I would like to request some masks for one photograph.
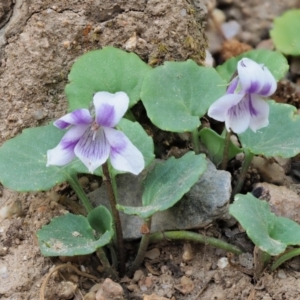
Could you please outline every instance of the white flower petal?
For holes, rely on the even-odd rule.
[[[95,169],[102,165],[108,159],[109,155],[110,148],[105,136],[103,128],[100,128],[96,130],[88,129],[80,139],[76,146],[74,150],[75,154],[84,164],[88,168],[89,172],[93,173]]]
[[[54,126],[55,126],[61,129],[64,129],[71,125],[82,125],[91,124],[93,120],[93,119],[87,109],[78,109],[68,114],[67,114],[54,122]]]
[[[233,132],[237,133],[241,133],[245,131],[249,126],[250,122],[250,113],[249,106],[248,95],[244,95],[246,96],[236,105],[229,109],[225,117],[225,124],[228,131],[231,129]]]
[[[251,95],[250,104],[250,108],[252,105],[252,109],[250,109],[251,117],[250,121],[250,125],[249,127],[255,132],[261,128],[268,126],[269,122],[268,118],[269,114],[269,106],[267,102],[262,99],[258,96],[254,95]],[[254,111],[255,113],[252,112]]]
[[[269,70],[266,66],[262,66],[264,77],[264,82],[261,88],[257,93],[258,94],[262,96],[267,97],[271,95],[275,92],[277,88],[277,84],[276,80]]]
[[[211,105],[208,111],[208,116],[214,119],[219,121],[224,122],[225,120],[226,115],[229,109],[234,106],[241,101],[244,96],[244,94],[227,94],[223,96],[222,96]]]
[[[111,148],[110,153],[110,161],[112,165],[116,170],[128,172],[132,173],[136,175],[140,173],[144,168],[145,164],[144,159],[142,154],[131,142],[124,133],[118,130],[111,128],[104,128],[105,134]]]
[[[79,140],[82,136],[89,126],[90,125],[75,125],[70,128],[63,137],[59,144],[54,148],[50,150],[47,151],[47,166],[54,165],[59,166],[63,166],[69,163],[75,158],[74,149]]]
[[[129,99],[126,93],[122,92],[118,92],[113,94],[106,92],[99,92],[94,95],[93,101],[95,108],[96,118],[96,122],[101,126],[108,127],[112,127],[116,126],[127,110],[129,105]]]
[[[264,87],[265,79],[265,74],[263,70],[261,65],[252,60],[248,58],[242,58],[238,63],[238,64],[237,68],[242,90],[243,92],[248,93],[254,94],[259,92]]]

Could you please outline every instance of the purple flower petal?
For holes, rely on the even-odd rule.
[[[255,94],[258,94],[262,96],[267,97],[271,95],[275,92],[277,87],[277,83],[274,77],[268,69],[267,67],[263,66],[262,68],[264,76],[264,78],[262,86],[260,90]]]
[[[255,113],[256,114],[251,114],[250,124],[250,128],[255,132],[261,128],[268,126],[269,122],[268,118],[269,114],[269,106],[267,102],[256,95],[251,95],[250,98],[250,104],[252,108],[252,112],[254,109]]]
[[[235,91],[239,83],[239,78],[237,77],[235,77],[231,82],[227,89],[226,93],[229,94],[233,94]]]
[[[69,163],[73,160],[75,156],[74,149],[76,145],[82,136],[89,126],[90,125],[75,125],[69,129],[63,137],[59,144],[54,148],[50,150],[47,151],[47,166],[54,165],[59,166],[63,166]]]
[[[110,149],[109,145],[105,137],[103,128],[100,128],[93,130],[89,128],[80,139],[76,146],[74,150],[75,154],[85,165],[88,168],[89,172],[93,173],[95,169],[102,165],[108,158]]]
[[[244,96],[244,94],[227,94],[223,96],[222,96],[211,105],[208,111],[208,116],[216,120],[223,122],[225,121],[226,115],[229,109],[237,104],[241,101]]]
[[[144,159],[142,154],[131,142],[123,132],[116,130],[112,128],[104,128],[105,134],[109,144],[111,148],[110,153],[110,161],[112,165],[116,170],[128,172],[132,173],[136,175],[140,173],[144,168],[145,164]]]
[[[93,120],[93,119],[87,109],[78,109],[68,114],[67,114],[54,122],[54,126],[55,126],[61,129],[64,129],[71,125],[82,125],[91,124]]]
[[[251,117],[250,114],[249,102],[248,95],[244,95],[246,96],[236,105],[232,107],[228,110],[226,115],[225,118],[225,124],[228,131],[231,129],[233,132],[237,133],[241,133],[245,131],[249,126]]]
[[[113,94],[106,92],[99,92],[94,95],[93,101],[95,108],[96,118],[96,122],[101,126],[108,127],[112,127],[116,126],[127,110],[129,105],[129,99],[126,93],[122,92],[118,92]]]

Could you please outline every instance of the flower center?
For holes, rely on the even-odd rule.
[[[97,132],[100,127],[100,125],[96,123],[96,122],[95,120],[92,124],[90,129],[91,129],[92,132],[93,130],[93,138],[91,139],[95,140]]]

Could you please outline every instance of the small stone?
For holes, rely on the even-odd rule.
[[[57,288],[57,295],[59,298],[60,299],[70,299],[74,297],[75,292],[77,288],[77,285],[72,282],[68,281],[62,281]]]
[[[125,45],[125,49],[129,51],[134,51],[132,50],[136,49],[137,43],[137,36],[135,31],[134,34],[126,41]]]
[[[98,283],[94,285],[90,288],[89,292],[91,292],[95,293],[100,289],[102,285],[99,283]]]
[[[89,184],[89,180],[88,177],[84,176],[83,176],[79,178],[79,184],[82,185],[80,186],[84,188],[85,187]]]
[[[88,293],[84,296],[83,300],[96,300],[96,294],[94,292],[90,292]]]
[[[123,300],[123,289],[120,284],[113,282],[110,278],[106,278],[101,286],[101,288],[97,291],[96,296],[96,300]]]
[[[219,259],[217,265],[219,269],[223,269],[227,267],[228,265],[228,261],[227,257],[223,257]]]
[[[221,25],[221,29],[223,33],[226,38],[227,39],[231,39],[235,37],[239,34],[241,30],[241,26],[237,21],[233,20],[230,21],[222,24]]]
[[[4,279],[8,277],[8,270],[6,266],[2,267],[0,269],[0,277]]]
[[[95,191],[98,187],[99,189],[99,182],[95,181],[91,183],[90,182],[90,187],[91,191]]]
[[[206,49],[205,51],[206,55],[205,57],[204,66],[209,67],[213,67],[215,63],[214,59],[212,55],[209,51],[209,50]]]
[[[266,159],[262,157],[256,156],[255,156],[251,162],[251,166],[257,170],[261,176],[262,180],[271,183],[279,185],[283,184],[286,177],[285,174],[284,170],[280,165],[275,162],[270,162]]]
[[[173,287],[176,289],[181,292],[181,293],[185,295],[191,293],[194,289],[194,285],[193,281],[189,278],[185,276],[183,276],[180,281],[180,284]]]
[[[281,269],[279,270],[277,276],[278,274],[278,278],[283,279],[287,278],[287,276],[285,272],[283,272],[285,271]]]
[[[127,289],[132,292],[138,292],[139,290],[139,288],[137,284],[131,284],[127,286]]]
[[[145,257],[150,259],[152,260],[158,258],[160,255],[160,250],[158,248],[154,248],[150,250],[145,253]]]
[[[226,17],[225,13],[221,10],[216,8],[212,12],[212,16],[214,20],[218,25],[219,26],[225,22],[226,18]]]
[[[168,298],[162,297],[155,294],[151,294],[153,295],[143,295],[143,300],[171,300]]]
[[[184,262],[187,262],[192,260],[194,256],[193,253],[192,247],[190,243],[185,243],[183,247],[183,253],[182,258]]]
[[[147,288],[151,287],[153,283],[153,280],[152,276],[147,276],[145,279],[144,284]]]
[[[136,270],[133,277],[132,281],[134,282],[138,282],[144,275],[143,271],[141,270]]]
[[[8,248],[6,247],[1,247],[0,245],[0,256],[5,256],[8,252]]]

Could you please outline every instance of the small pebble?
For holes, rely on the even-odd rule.
[[[226,38],[227,39],[231,39],[235,37],[240,33],[241,29],[241,25],[237,22],[235,20],[231,20],[231,21],[226,22],[222,24],[221,25],[221,29],[223,33]]]
[[[83,300],[95,300],[96,298],[96,294],[94,292],[90,292],[88,293],[84,296]]]
[[[8,277],[8,270],[6,266],[2,267],[0,269],[0,277],[4,279]]]
[[[99,188],[99,183],[97,181],[93,181],[95,182],[90,183],[90,188],[93,192],[94,191],[98,188]]]
[[[190,243],[185,243],[183,247],[183,253],[182,258],[184,262],[187,262],[192,260],[194,256],[193,254],[192,247]]]
[[[132,281],[134,282],[138,282],[144,275],[143,271],[142,270],[139,270],[135,271]]]
[[[68,281],[62,281],[57,288],[57,295],[59,298],[60,299],[70,299],[74,297],[75,292],[77,288],[77,285],[72,282]]]
[[[228,265],[228,261],[227,257],[223,257],[219,259],[217,265],[220,269],[223,269],[227,267]]]
[[[145,253],[145,257],[150,259],[152,260],[158,258],[160,255],[160,250],[158,248],[154,248],[150,250]]]
[[[278,278],[283,279],[287,278],[287,277],[286,273],[282,270],[279,270],[278,273]]]
[[[79,184],[82,185],[80,186],[84,188],[85,187],[88,185],[89,181],[88,177],[84,176],[79,178]]]

